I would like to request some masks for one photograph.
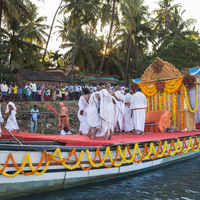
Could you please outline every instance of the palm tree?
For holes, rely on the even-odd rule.
[[[112,12],[111,16],[112,16],[111,18],[110,27],[107,39],[107,41],[103,50],[105,53],[103,53],[103,54],[100,66],[99,68],[98,79],[99,80],[102,70],[106,55],[108,47],[109,47],[110,39],[111,39],[111,35],[113,27],[114,20],[115,14],[115,9],[116,1],[119,1],[117,0],[112,0]]]
[[[31,19],[31,16],[27,8],[27,4],[29,3],[29,0],[1,0],[0,3],[0,30],[2,27],[2,23],[4,23],[7,28],[10,29],[10,28],[15,21],[21,22],[24,23]]]
[[[169,33],[170,27],[171,23],[172,24],[174,17],[174,9],[175,9],[181,6],[178,4],[172,5],[172,4],[174,0],[160,0],[158,4],[159,6],[159,8],[155,10],[154,9],[155,19],[154,17],[155,31],[157,32],[158,36],[158,40],[155,47],[153,48],[155,48],[162,44],[165,39],[165,36]]]
[[[97,22],[96,17],[99,5],[99,1],[95,0],[89,0],[91,1],[83,0],[62,0],[64,1],[64,5],[62,7],[61,11],[65,14],[69,14],[69,16],[67,18],[67,26],[69,29],[69,31],[73,31],[74,33],[74,43],[73,47],[72,66],[72,82],[74,82],[74,69],[76,57],[77,48],[78,34],[78,33],[83,25],[87,25],[88,23],[93,21],[95,25],[96,20]]]
[[[139,57],[141,57],[148,48],[149,42],[154,42],[154,36],[153,34],[151,22],[148,20],[149,16],[148,12],[147,7],[143,5],[144,0],[126,0],[120,3],[120,8],[122,15],[121,24],[121,28],[118,35],[118,38],[123,38],[120,43],[119,47],[122,51],[126,52],[126,66],[124,70],[125,77],[124,77],[126,85],[130,84],[129,83],[129,79],[128,74],[130,74],[130,67],[131,63],[134,67],[134,70],[131,71],[138,71],[138,67]]]
[[[59,5],[54,15],[50,29],[48,36],[48,38],[46,44],[45,50],[43,56],[42,61],[44,64],[44,61],[47,50],[49,42],[53,28],[56,17],[61,7],[63,0],[61,0]]]

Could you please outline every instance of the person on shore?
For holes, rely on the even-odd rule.
[[[8,118],[6,123],[5,128],[10,131],[15,130],[19,130],[19,128],[16,118],[17,109],[14,103],[10,101],[8,100],[10,99],[6,99],[6,100],[8,103],[6,107],[5,113],[8,114]]]
[[[30,114],[31,118],[30,116],[30,132],[32,133],[36,133],[37,129],[37,123],[39,114],[40,116],[39,109],[38,110],[37,105],[34,105],[34,108],[31,109]]]
[[[11,89],[13,89],[14,101],[17,101],[18,93],[18,86],[17,86],[15,81],[13,88]]]
[[[31,87],[29,83],[27,83],[25,87],[26,92],[27,100],[31,100]]]
[[[65,88],[63,84],[60,90],[61,90],[61,101],[64,101],[65,99]]]
[[[59,119],[59,128],[61,132],[66,125],[69,127],[68,111],[68,108],[63,104],[65,103],[61,102],[59,104],[60,108]]]
[[[4,98],[8,96],[8,88],[9,90],[7,83],[6,85],[6,81],[4,81],[1,85],[1,94],[3,99],[6,99]]]
[[[30,84],[32,94],[32,98],[35,102],[37,99],[37,86],[34,80],[33,83]]]
[[[60,131],[60,135],[71,135],[72,134],[68,127],[69,126],[65,126],[61,132]]]
[[[137,91],[131,98],[130,107],[132,111],[133,115],[133,119],[134,127],[137,135],[138,134],[142,134],[144,132],[145,120],[145,116],[147,105],[147,101],[146,96],[142,93],[140,88],[138,86]]]
[[[78,118],[80,122],[79,131],[80,135],[84,135],[88,134],[89,128],[89,126],[87,122],[87,110],[89,103],[90,95],[91,95],[88,89],[89,88],[85,88],[83,89],[84,95],[81,96],[78,102],[79,109],[78,114]]]
[[[18,93],[17,91],[18,96],[18,100],[21,101],[22,101],[23,93],[24,89],[20,86],[18,88]]]
[[[134,125],[132,116],[132,112],[130,108],[130,104],[132,96],[129,92],[129,89],[127,88],[125,88],[125,108],[124,121],[123,125],[124,123],[123,130],[126,132],[130,132],[134,130]]]

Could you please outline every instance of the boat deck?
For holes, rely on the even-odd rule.
[[[152,133],[148,132],[143,134],[144,135],[136,135],[133,133],[121,133],[121,135],[113,135],[112,139],[108,140],[107,140],[100,138],[95,139],[91,139],[87,136],[79,135],[63,135],[65,136],[57,135],[46,135],[29,133],[21,132],[12,132],[16,137],[17,138],[22,141],[54,141],[59,142],[65,145],[66,146],[103,146],[120,144],[125,143],[132,143],[137,142],[135,143],[154,141],[171,139],[176,138],[186,137],[196,135],[200,135],[200,130],[196,130],[198,131],[182,132],[158,133]],[[10,135],[7,131],[3,130],[2,132],[2,136],[0,140],[8,140],[13,138]]]

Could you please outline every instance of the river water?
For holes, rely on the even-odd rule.
[[[111,181],[102,182],[74,188],[68,189],[62,190],[64,191],[47,192],[31,195],[21,198],[16,200],[107,200],[111,199],[116,200],[178,200],[200,200],[200,156],[183,162],[167,166],[132,177],[130,176],[125,178],[119,179],[115,179]]]

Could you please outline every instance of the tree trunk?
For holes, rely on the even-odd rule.
[[[43,63],[46,55],[46,54],[48,46],[52,31],[53,27],[56,17],[57,14],[61,6],[62,2],[62,0],[61,0],[59,5],[54,15],[50,30],[47,41],[45,49],[42,60]]]
[[[114,20],[115,10],[115,6],[116,0],[113,0],[112,15],[112,17],[110,27],[109,34],[107,40],[107,42],[105,48],[105,54],[103,54],[103,55],[99,69],[98,78],[97,82],[99,82],[99,80],[103,66],[104,63],[107,50],[110,40],[112,29]]]
[[[3,12],[1,7],[0,10],[0,29],[1,31],[2,20],[2,16]]]
[[[75,61],[76,53],[77,43],[78,29],[78,23],[77,21],[76,27],[75,38],[73,50],[72,66],[72,70],[71,68],[72,74],[72,82],[74,85],[74,69]]]
[[[126,62],[125,75],[125,83],[127,87],[129,84],[129,79],[128,75],[129,73],[129,69],[130,55],[132,43],[132,38],[130,33],[129,40],[129,44],[127,58]]]

